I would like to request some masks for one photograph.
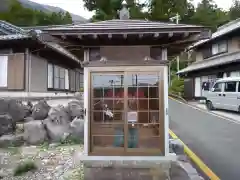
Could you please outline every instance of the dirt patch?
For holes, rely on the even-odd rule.
[[[0,176],[4,180],[49,180],[66,180],[64,179],[73,180],[80,180],[83,173],[83,169],[79,159],[77,159],[77,154],[83,151],[83,147],[84,146],[80,145],[52,146],[47,147],[41,146],[33,146],[14,148],[0,149],[0,155],[1,165]],[[20,176],[13,176],[14,170],[22,161],[29,160],[33,160],[37,167],[35,171],[28,172]]]

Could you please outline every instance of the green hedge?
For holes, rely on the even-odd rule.
[[[179,78],[175,76],[172,80],[172,81],[171,85],[172,84],[169,88],[169,93],[178,95],[182,96],[184,91],[184,79],[181,78],[177,79]]]

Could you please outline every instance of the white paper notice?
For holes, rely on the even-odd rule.
[[[134,122],[132,123],[137,122],[137,112],[135,111],[131,111],[133,112],[128,112],[127,118],[128,120],[128,122]]]

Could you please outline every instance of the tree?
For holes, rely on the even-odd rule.
[[[63,24],[68,24],[72,23],[72,19],[70,13],[58,12],[59,13],[52,12],[54,13],[45,13],[41,11],[35,10],[28,8],[23,7],[19,1],[15,0],[11,0],[8,10],[3,12],[0,12],[0,19],[3,20],[7,21],[15,25],[20,26],[39,26],[44,25]]]
[[[240,18],[240,1],[238,0],[234,0],[233,4],[230,8],[229,13],[229,18],[232,20],[236,20],[234,19]]]
[[[225,23],[229,21],[229,17],[227,13],[221,9],[215,4],[213,0],[202,0],[198,5],[196,9],[196,11],[191,19],[194,24],[197,24],[206,26],[211,27],[213,31],[215,31],[219,25],[225,24]]]
[[[91,20],[94,21],[107,20],[114,19],[118,17],[118,10],[122,9],[121,8],[122,0],[83,0],[84,4],[85,7],[90,11],[95,11],[95,15],[93,16]],[[143,3],[135,2],[135,0],[127,0],[128,6],[128,7],[130,10],[130,15],[132,19],[142,19],[146,17],[146,14],[142,11],[145,6],[145,4]]]

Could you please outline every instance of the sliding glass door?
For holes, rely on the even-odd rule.
[[[115,72],[97,73],[91,72],[91,79],[90,116],[90,146],[91,148],[90,153],[98,155],[160,155],[163,153],[164,145],[164,118],[160,113],[163,113],[163,100],[160,96],[161,92],[161,88],[163,80],[161,79],[160,72]]]

